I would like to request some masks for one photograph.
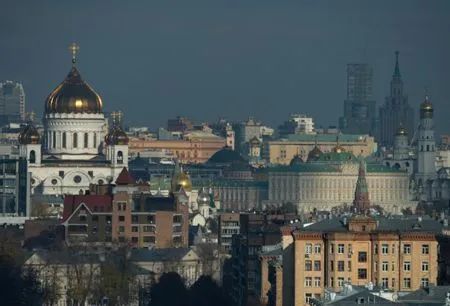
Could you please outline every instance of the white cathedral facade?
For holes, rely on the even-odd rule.
[[[120,119],[114,120],[112,128],[108,131],[107,124],[103,111],[103,102],[101,98],[82,78],[76,66],[75,55],[72,60],[72,67],[68,75],[47,98],[43,118],[44,131],[41,136],[31,121],[19,135],[20,156],[27,158],[28,170],[31,174],[31,195],[53,195],[78,194],[88,189],[90,184],[105,184],[115,180],[123,168],[128,166],[128,138],[122,129]]]

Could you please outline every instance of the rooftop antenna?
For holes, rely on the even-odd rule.
[[[78,46],[75,42],[70,46],[69,47],[70,52],[71,50],[72,56],[72,63],[74,66],[76,62],[76,58],[77,52],[78,52],[80,48],[79,49],[79,44]]]

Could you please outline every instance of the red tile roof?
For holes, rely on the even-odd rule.
[[[121,172],[117,178],[115,183],[118,185],[133,185],[136,183],[135,181],[131,176],[126,167],[124,167]]]
[[[112,212],[112,197],[109,195],[66,195],[64,199],[63,222],[67,220],[76,209],[83,203],[93,212]]]

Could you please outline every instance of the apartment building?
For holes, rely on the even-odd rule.
[[[118,177],[114,185],[93,185],[87,194],[80,195],[66,195],[64,203],[63,223],[66,229],[66,239],[70,242],[82,241],[103,242],[115,242],[130,243],[134,247],[142,248],[151,247],[161,248],[176,247],[188,247],[188,199],[183,190],[171,192],[169,196],[153,196],[148,185],[134,181],[125,167]]]
[[[282,229],[283,241],[283,305],[289,306],[298,305],[307,305],[311,298],[320,299],[323,295],[326,287],[336,292],[343,290],[344,284],[348,283],[359,286],[366,286],[370,284],[398,292],[408,292],[438,284],[438,234],[448,227],[448,222],[442,220],[414,218],[406,219],[392,219],[381,217],[359,216],[330,218],[302,228],[286,227]]]

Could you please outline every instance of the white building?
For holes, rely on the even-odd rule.
[[[76,194],[87,189],[91,183],[103,184],[116,179],[123,167],[128,167],[128,138],[118,122],[114,122],[113,126],[108,133],[106,120],[103,111],[103,102],[101,98],[82,78],[76,66],[76,60],[73,56],[71,70],[67,76],[48,97],[45,103],[45,111],[43,117],[44,130],[42,137],[31,122],[23,129],[19,136],[20,150],[20,155],[27,158],[28,164],[28,170],[31,174],[31,187],[33,195],[53,195]]]
[[[291,117],[291,121],[296,122],[297,126],[296,130],[300,133],[311,134],[314,132],[314,125],[313,118],[309,117],[306,116],[308,115],[302,114],[292,114]]]

